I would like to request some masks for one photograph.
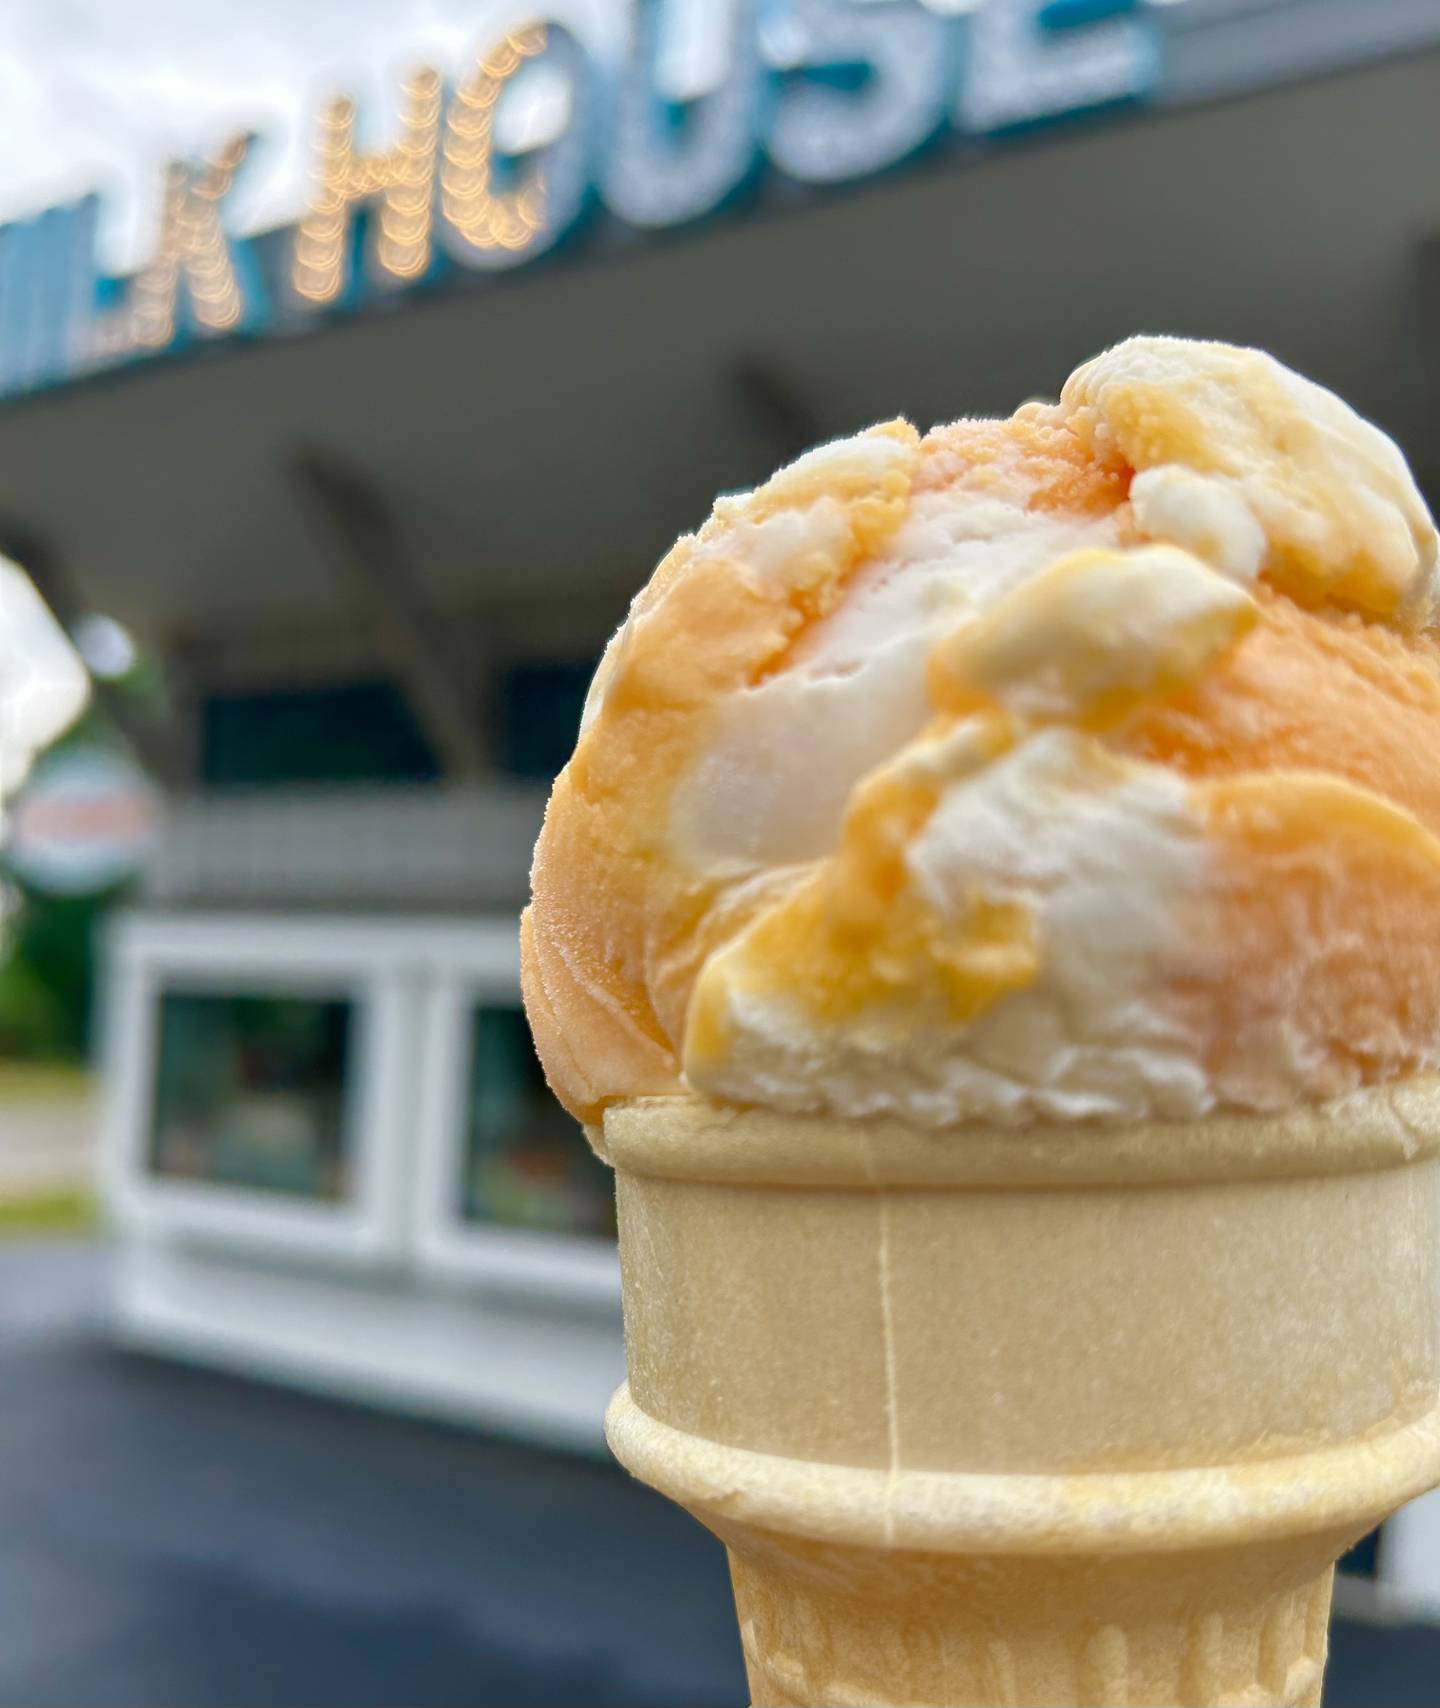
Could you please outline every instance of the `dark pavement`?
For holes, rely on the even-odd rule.
[[[347,1407],[111,1350],[93,1322],[95,1267],[90,1255],[66,1246],[8,1245],[0,1256],[0,1706],[199,1708],[308,1704],[313,1708],[444,1708],[464,1704],[743,1704],[746,1696],[722,1550],[696,1524],[609,1466]],[[1336,1622],[1328,1701],[1333,1708],[1440,1703],[1440,1630]]]

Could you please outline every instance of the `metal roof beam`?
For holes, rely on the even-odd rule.
[[[454,643],[453,631],[431,601],[411,563],[394,512],[370,478],[327,450],[308,446],[295,451],[288,467],[294,489],[333,559],[356,592],[370,626],[376,653],[398,683],[449,778],[462,781],[479,781],[492,771],[482,726],[480,698],[473,671]]]

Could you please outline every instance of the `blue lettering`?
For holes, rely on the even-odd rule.
[[[964,128],[981,133],[1035,123],[1063,113],[1145,96],[1158,79],[1158,33],[1153,17],[1120,0],[986,0],[968,23],[965,66],[955,115]]]
[[[65,377],[88,358],[92,318],[95,296],[94,236],[98,203],[92,196],[73,204],[50,209],[36,218],[0,227],[0,391],[12,394]]]
[[[786,84],[771,131],[768,151],[774,164],[793,178],[812,183],[838,182],[877,172],[905,158],[935,136],[944,125],[953,75],[951,60],[953,31],[947,22],[910,0],[881,0],[859,5],[847,0],[795,0],[771,31],[773,62],[786,73]]]
[[[683,102],[668,100],[656,86],[656,62],[664,9],[661,0],[637,0],[633,49],[617,93],[614,123],[602,188],[604,202],[616,215],[637,227],[669,226],[700,217],[716,208],[751,176],[763,158],[760,145],[769,106],[770,78],[759,57],[757,0],[733,0],[729,61],[724,80],[711,93]]]

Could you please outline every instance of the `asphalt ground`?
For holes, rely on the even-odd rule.
[[[458,1708],[462,1705],[723,1705],[747,1701],[723,1552],[699,1526],[610,1465],[335,1403],[113,1349],[103,1331],[103,1265],[92,1246],[24,1241],[0,1247],[0,1703],[5,1708],[295,1708]],[[1440,1628],[1335,1620],[1326,1702],[1333,1708],[1440,1703]]]

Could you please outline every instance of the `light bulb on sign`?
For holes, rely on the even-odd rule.
[[[101,349],[164,349],[174,341],[185,305],[195,326],[205,334],[222,334],[238,328],[259,291],[252,278],[248,290],[241,288],[241,271],[247,252],[244,240],[231,238],[222,228],[220,209],[248,152],[249,136],[238,136],[200,165],[173,161],[165,170],[160,233],[152,260],[131,281],[124,308],[98,336]]]
[[[407,283],[423,275],[431,263],[435,176],[443,89],[438,73],[426,68],[407,79],[402,89],[401,136],[394,148],[380,153],[360,153],[355,146],[356,107],[347,98],[334,101],[322,112],[317,129],[315,173],[316,186],[308,209],[296,229],[293,242],[292,286],[301,297],[315,304],[331,304],[351,286],[349,255],[351,222],[356,205],[378,198],[380,214],[370,243],[378,277],[393,284]]]
[[[846,0],[792,0],[779,28],[768,35],[774,64],[788,76],[769,132],[768,151],[774,164],[793,178],[810,183],[838,182],[874,173],[901,160],[931,139],[944,126],[953,79],[951,26],[914,0],[872,0],[865,5]]]
[[[570,31],[557,24],[534,24],[508,34],[481,55],[475,72],[457,87],[445,118],[442,147],[440,239],[449,255],[469,268],[495,270],[515,266],[552,247],[579,217],[589,186],[591,127],[594,106],[593,71],[583,50]],[[566,75],[570,88],[568,121],[562,133],[528,155],[515,188],[503,187],[505,161],[495,132],[503,95],[527,64],[541,59]]]
[[[657,0],[639,0],[635,13],[635,40],[618,92],[602,196],[609,209],[632,225],[654,228],[680,223],[713,211],[747,179],[762,157],[759,141],[770,104],[772,79],[758,52],[758,6],[755,0],[733,0],[727,69],[715,88],[682,101],[667,99],[657,85],[663,5]]]

